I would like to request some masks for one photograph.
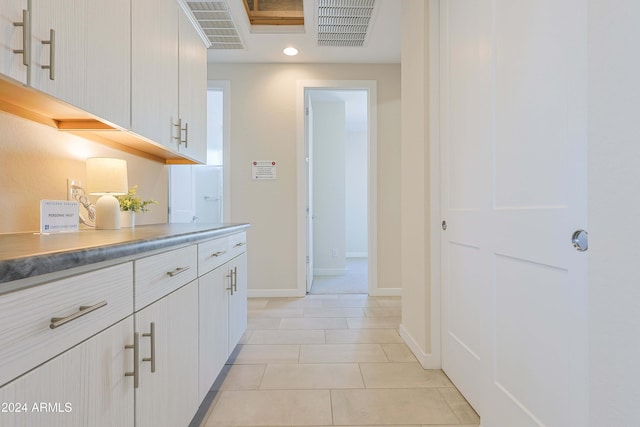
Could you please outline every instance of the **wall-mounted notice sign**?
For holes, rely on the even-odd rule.
[[[70,201],[46,200],[41,200],[40,205],[40,232],[44,234],[66,232],[75,232],[79,231],[79,203]]]
[[[276,161],[252,161],[252,178],[255,180],[272,180],[276,179]]]

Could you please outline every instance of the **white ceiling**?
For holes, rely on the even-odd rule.
[[[251,28],[242,0],[227,0],[230,12],[246,49],[232,49],[228,50],[208,49],[208,62],[213,63],[400,63],[401,31],[401,0],[377,0],[370,33],[364,47],[317,47],[317,0],[303,0],[305,25],[305,31],[296,33],[290,32],[282,33],[282,27],[274,28],[274,32],[252,32]],[[294,46],[300,51],[296,57],[285,56],[281,51],[288,46]]]

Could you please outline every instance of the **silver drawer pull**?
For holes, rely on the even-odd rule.
[[[214,253],[210,256],[214,257],[218,257],[222,255],[226,254],[226,251],[218,251]]]
[[[79,311],[71,315],[64,317],[55,317],[51,318],[50,328],[54,329],[81,317],[107,305],[107,301],[103,301],[99,303],[92,306],[83,306],[79,307]]]
[[[188,266],[184,266],[186,267],[179,267],[172,271],[166,273],[168,276],[173,277],[177,276],[177,275],[182,273],[190,269],[192,267]]]
[[[237,243],[234,247],[240,247],[245,245],[247,243],[245,242],[239,242],[241,243]]]

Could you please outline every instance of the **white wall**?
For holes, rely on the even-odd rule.
[[[637,384],[640,377],[640,284],[639,275],[640,247],[637,242],[640,231],[640,119],[640,58],[639,51],[640,29],[637,22],[640,15],[640,3],[636,0],[589,0],[589,170],[589,293],[590,305],[589,318],[590,426],[637,426],[640,419],[640,389]]]
[[[164,164],[116,150],[70,134],[2,112],[0,112],[0,205],[1,212],[0,233],[22,232],[39,230],[39,203],[41,199],[67,200],[67,178],[85,180],[85,160],[90,157],[113,157],[127,160],[129,186],[138,185],[138,194],[145,199],[153,199],[160,203],[151,207],[151,212],[138,215],[135,222],[139,225],[167,222],[167,210],[168,188],[167,168]]]
[[[379,257],[377,268],[378,288],[399,288],[398,271],[400,264],[400,220],[398,207],[400,198],[400,64],[209,64],[208,79],[231,81],[231,100],[230,189],[231,221],[252,223],[248,233],[249,251],[255,255],[249,257],[249,287],[253,295],[257,293],[272,295],[295,295],[298,289],[296,263],[298,258],[297,211],[297,154],[302,145],[297,139],[297,80],[377,80],[377,155],[380,160],[377,169],[377,233]],[[252,160],[274,160],[278,162],[277,181],[252,181],[250,174]]]
[[[432,283],[430,222],[431,184],[430,128],[429,89],[430,67],[429,58],[429,3],[405,0],[402,5],[402,103],[401,200],[400,209],[401,213],[402,259],[400,266],[402,274],[402,322],[400,328],[401,335],[424,367],[439,368],[440,364],[438,330],[432,331],[432,326],[439,329],[439,298],[431,298],[437,284]]]
[[[345,152],[345,224],[346,232],[345,249],[347,257],[366,257],[368,249],[367,220],[367,131],[351,131],[347,127],[347,132]]]
[[[313,247],[314,275],[339,275],[346,273],[345,242],[346,231],[345,226],[345,150],[346,140],[345,107],[344,102],[313,102],[310,120],[313,124],[313,146],[312,151],[313,173]]]

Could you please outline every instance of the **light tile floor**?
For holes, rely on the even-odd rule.
[[[213,401],[200,427],[299,426],[479,426],[479,417],[441,370],[423,370],[398,333],[400,318],[400,299],[392,297],[370,297],[366,295],[309,295],[304,298],[257,298],[249,300],[249,324],[248,329],[212,390]]]

